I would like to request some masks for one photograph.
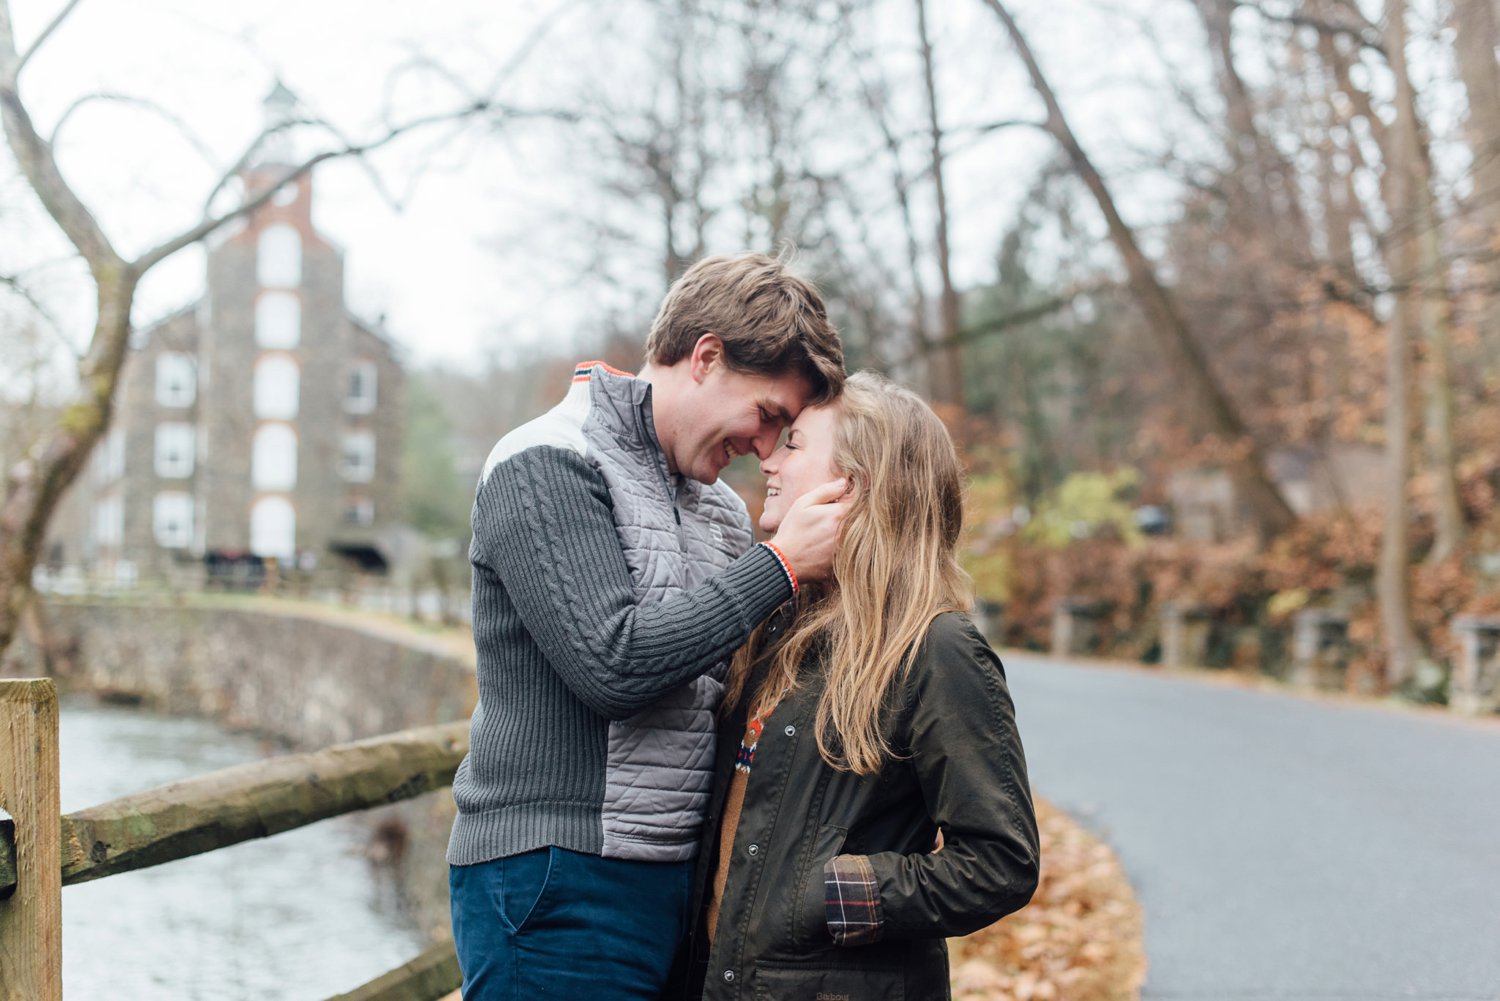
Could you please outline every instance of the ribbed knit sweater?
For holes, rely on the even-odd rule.
[[[458,812],[447,855],[450,864],[467,865],[547,846],[626,858],[674,860],[692,857],[701,825],[712,753],[712,720],[719,687],[712,679],[686,684],[725,661],[756,624],[792,595],[792,585],[776,553],[764,544],[753,548],[695,587],[660,587],[646,600],[639,571],[633,576],[623,539],[641,539],[636,545],[666,547],[683,542],[684,532],[623,532],[622,524],[661,514],[649,505],[674,504],[672,491],[621,489],[619,455],[611,455],[612,480],[594,457],[603,387],[595,385],[581,446],[562,447],[568,436],[535,435],[533,440],[561,442],[526,446],[494,463],[479,486],[473,513],[473,628],[477,654],[479,699],[471,725],[471,747],[452,784]],[[651,463],[662,461],[649,420],[649,393],[620,381],[611,388],[641,406],[647,419],[632,431],[607,413],[601,421],[616,432],[637,435]],[[681,525],[682,512],[670,510],[667,523]]]

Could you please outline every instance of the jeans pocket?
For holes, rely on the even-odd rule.
[[[550,887],[562,853],[554,846],[524,853],[504,859],[502,864],[499,909],[500,918],[510,932],[519,933],[525,928],[533,916],[541,913],[540,906]]]

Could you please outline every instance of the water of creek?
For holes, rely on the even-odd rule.
[[[403,910],[391,878],[364,858],[367,830],[355,818],[343,817],[211,853],[63,888],[63,980],[67,1001],[246,1001],[320,999],[350,989],[416,956],[425,944]],[[60,715],[61,803],[64,813],[186,777],[263,758],[273,750],[254,738],[226,732],[213,723],[64,697]]]

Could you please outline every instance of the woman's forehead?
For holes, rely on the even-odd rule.
[[[835,404],[831,403],[804,409],[792,425],[792,432],[815,433],[831,428],[837,422],[837,409]]]

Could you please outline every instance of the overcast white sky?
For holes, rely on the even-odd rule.
[[[480,90],[544,20],[551,32],[504,97],[532,107],[548,103],[547,82],[569,73],[568,59],[590,59],[574,42],[604,6],[588,0],[458,0],[421,4],[376,0],[268,0],[246,5],[178,0],[85,0],[24,72],[22,93],[45,132],[80,94],[118,91],[160,102],[186,121],[211,152],[211,165],[159,117],[116,104],[89,104],[71,116],[56,148],[62,167],[128,255],[193,222],[217,174],[260,129],[263,97],[277,75],[315,109],[357,136],[369,135],[387,95],[389,69],[420,50]],[[573,194],[552,181],[553,165],[523,126],[502,142],[469,135],[435,149],[424,143],[405,146],[375,164],[403,205],[398,212],[381,196],[364,167],[351,162],[326,165],[317,174],[316,224],[346,251],[349,305],[362,316],[388,315],[388,327],[413,361],[466,365],[507,344],[562,340],[588,321],[591,306],[569,294],[565,261],[576,259],[547,232],[547,213],[567,209]],[[1087,134],[1106,162],[1123,139],[1144,146],[1161,139],[1160,111],[1143,102],[1142,74],[1153,71],[1154,55],[1145,45],[1109,44],[1119,33],[1089,0],[1071,0],[1074,17],[1042,16],[1061,8],[1033,3],[1016,4]],[[978,0],[931,1],[945,73],[945,114],[960,122],[1035,114],[1036,105],[993,18]],[[957,275],[965,285],[990,279],[996,241],[1047,142],[1039,136],[1007,132],[951,161]],[[49,222],[32,205],[7,159],[0,169],[0,269],[55,262],[31,274],[77,344],[85,339],[93,316],[87,286]],[[141,289],[136,321],[147,321],[195,297],[202,285],[203,253],[191,249],[153,273]],[[13,19],[23,48],[62,5],[61,0],[13,0]],[[431,108],[448,102],[442,86],[406,78],[398,105]],[[912,25],[892,24],[892,46],[911,55]],[[493,244],[505,238],[521,249],[497,254]],[[413,186],[410,166],[426,165]]]
[[[512,51],[549,4],[407,3],[271,0],[254,4],[201,3],[190,0],[90,0],[77,9],[26,70],[22,92],[47,129],[77,96],[94,91],[130,93],[161,102],[190,124],[215,157],[210,165],[156,116],[116,104],[94,104],[76,112],[59,138],[57,158],[126,254],[191,223],[216,175],[256,135],[262,123],[262,98],[279,75],[315,109],[357,135],[369,135],[386,92],[388,69],[420,48],[480,84],[494,75],[493,54]],[[407,183],[414,146],[376,164],[403,207],[398,212],[380,195],[365,168],[353,163],[328,164],[317,173],[316,223],[347,252],[349,302],[362,315],[388,313],[391,329],[416,360],[472,361],[515,297],[502,293],[498,258],[480,246],[499,232],[493,208],[504,179],[480,172],[470,139],[439,152],[414,188]],[[154,274],[142,288],[138,319],[147,319],[192,298],[202,284],[203,254],[189,250]],[[61,4],[23,0],[13,6],[17,33],[26,45]],[[24,233],[30,258],[38,240],[55,244],[53,257],[67,253],[44,219],[31,213]],[[86,303],[70,306],[64,298],[65,322],[82,335],[91,316]],[[505,160],[491,154],[481,165],[491,172]]]

